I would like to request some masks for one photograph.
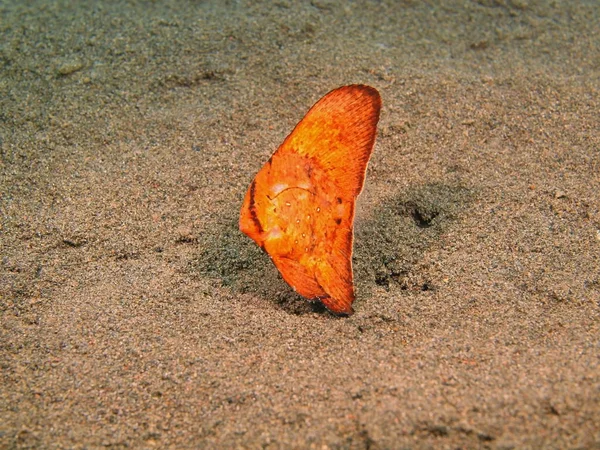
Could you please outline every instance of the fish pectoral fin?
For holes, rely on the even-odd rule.
[[[311,299],[320,298],[327,295],[315,278],[314,273],[311,273],[311,270],[303,265],[298,261],[285,257],[273,258],[273,261],[287,283],[294,288],[295,291],[306,298]]]

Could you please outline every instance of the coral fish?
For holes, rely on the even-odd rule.
[[[333,313],[343,315],[353,314],[352,304],[355,298],[352,267],[353,227],[356,199],[363,187],[367,165],[373,150],[381,106],[381,99],[377,89],[363,85],[349,85],[330,91],[314,105],[255,176],[246,193],[240,215],[239,229],[250,237],[268,254],[286,282],[299,294],[311,300],[319,300]]]

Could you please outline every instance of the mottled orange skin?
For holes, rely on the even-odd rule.
[[[353,284],[352,263],[353,223],[356,198],[362,189],[367,164],[373,149],[381,102],[378,92],[373,88],[361,85],[352,85],[339,88],[329,93],[315,104],[255,177],[246,194],[240,216],[240,229],[267,252],[287,283],[303,296],[312,299],[318,299],[331,311],[337,314],[353,314],[352,304],[355,298]]]

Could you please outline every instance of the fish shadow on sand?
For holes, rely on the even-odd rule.
[[[407,281],[411,269],[422,257],[427,248],[434,244],[447,229],[465,212],[472,201],[473,193],[463,186],[434,183],[416,186],[384,201],[369,218],[358,218],[355,230],[353,263],[355,283],[361,296],[370,296],[373,288],[378,285],[388,289],[395,284],[405,289],[413,288]],[[201,234],[198,239],[199,253],[187,264],[190,275],[203,276],[215,279],[220,286],[227,287],[237,294],[251,293],[260,298],[269,300],[291,314],[305,314],[326,309],[318,302],[314,303],[305,301],[286,284],[266,254],[253,242],[239,231],[237,209],[219,220],[221,226],[213,227]],[[427,286],[416,287],[426,291]]]
[[[393,283],[399,285],[404,289],[409,288],[408,277],[414,265],[421,259],[428,248],[436,243],[452,224],[464,214],[472,201],[473,193],[463,186],[432,183],[413,187],[399,195],[388,199],[375,209],[371,217],[355,225],[354,254],[353,261],[355,280],[363,293],[376,285],[389,289]],[[421,290],[426,290],[428,286],[419,286]]]

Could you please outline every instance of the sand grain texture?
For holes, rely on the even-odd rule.
[[[7,448],[591,448],[600,448],[600,8],[596,2],[460,1],[432,7],[424,2],[178,2],[170,6],[152,2],[0,2],[0,363],[0,447]],[[333,88],[350,83],[369,83],[382,93],[383,106],[376,146],[357,207],[354,263],[357,297],[352,318],[338,319],[293,294],[264,254],[236,228],[242,196],[256,172],[315,101]]]

